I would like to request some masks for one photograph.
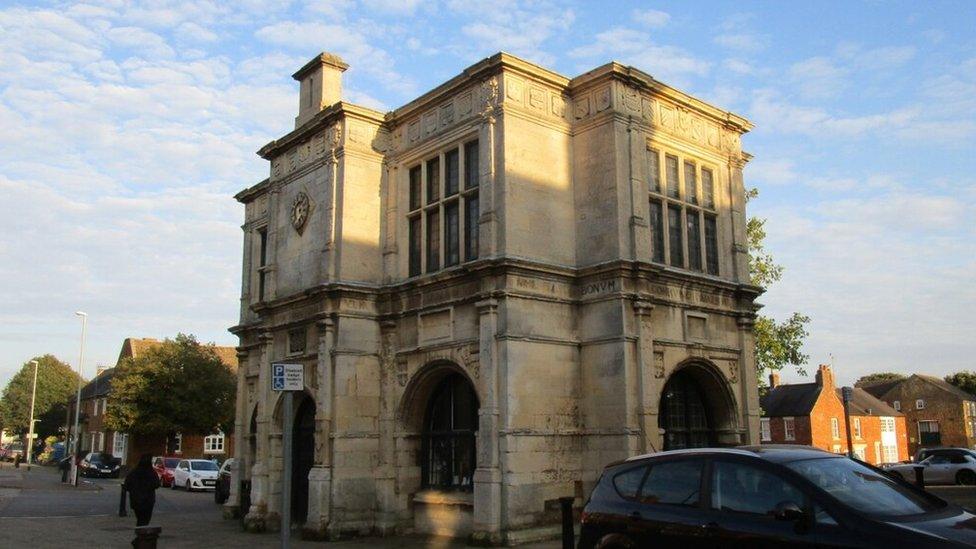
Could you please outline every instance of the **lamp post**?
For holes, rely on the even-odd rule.
[[[27,470],[30,471],[32,462],[34,431],[34,415],[36,395],[36,390],[38,370],[39,364],[37,360],[31,360],[30,363],[34,365],[34,370],[30,416],[28,439],[28,443],[26,448],[27,452]]]
[[[80,395],[82,387],[82,372],[84,356],[87,321],[87,313],[79,311],[74,314],[82,318],[82,327],[78,368],[78,374],[79,378],[76,396],[76,402],[75,417],[73,433],[71,460],[72,468],[72,484],[77,486],[77,468],[76,457],[79,447],[79,443],[80,437],[78,431],[79,426],[80,404]]]

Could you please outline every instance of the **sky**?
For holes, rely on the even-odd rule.
[[[755,157],[746,170],[746,183],[760,190],[748,213],[767,219],[767,246],[786,273],[761,299],[765,314],[782,319],[797,310],[812,317],[805,347],[811,374],[819,363],[832,363],[841,384],[873,371],[942,374],[976,367],[976,329],[971,319],[976,296],[976,2],[512,2],[385,0],[300,2],[291,0],[26,2],[0,2],[0,235],[0,386],[34,355],[51,353],[77,367],[81,328],[78,309],[89,314],[84,376],[90,378],[96,365],[114,365],[124,337],[174,337],[179,331],[227,346],[237,342],[227,330],[239,316],[243,208],[231,196],[268,176],[269,167],[254,151],[292,128],[299,94],[290,75],[321,50],[337,53],[351,66],[344,77],[345,100],[384,110],[394,109],[497,51],[507,51],[571,77],[613,60],[632,65],[671,85],[750,119],[756,126],[742,144]]]

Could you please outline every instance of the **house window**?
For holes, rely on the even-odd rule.
[[[795,419],[792,417],[783,417],[784,431],[784,439],[788,441],[792,441],[796,440],[795,435]]]
[[[299,328],[291,329],[288,333],[288,355],[299,355],[305,353],[307,341],[307,331],[304,326]]]
[[[895,431],[895,419],[892,417],[880,417],[881,427],[881,433],[889,432],[894,433]]]
[[[761,441],[766,442],[771,440],[770,418],[760,418],[761,436]]]
[[[861,422],[860,418],[854,418],[853,425],[854,437],[859,439],[862,438],[861,427]]]
[[[217,432],[204,438],[204,454],[220,454],[224,452],[225,435],[221,432]]]
[[[838,418],[831,418],[831,428],[832,438],[836,439],[840,439],[839,422]]]
[[[892,404],[893,408],[897,411],[901,411],[901,404],[899,400],[895,400]]]
[[[178,432],[172,440],[171,445],[173,453],[182,453],[182,434]]]
[[[925,400],[923,399],[917,399],[915,402],[915,406],[917,410],[920,410],[925,409]]]
[[[127,440],[127,434],[123,433],[115,432],[113,436],[113,446],[112,455],[117,458],[122,459],[124,464],[126,454]]]
[[[898,456],[897,445],[886,444],[882,446],[883,456],[883,463],[895,463],[899,461]]]
[[[838,454],[842,453],[842,450],[840,445],[835,443],[832,447],[832,452],[836,454]]]
[[[258,231],[259,241],[258,283],[258,301],[264,301],[266,296],[267,286],[267,279],[268,237],[266,228],[263,228]]]
[[[924,446],[936,446],[941,444],[941,438],[940,427],[938,421],[932,420],[922,420],[918,422],[919,443]]]
[[[478,259],[478,228],[479,204],[478,190],[480,173],[477,141],[471,141],[460,147],[453,147],[409,169],[408,258],[409,277],[421,275],[421,266],[428,273],[466,261]]]
[[[649,182],[648,187],[650,194],[649,223],[651,234],[651,261],[667,264],[679,268],[702,272],[717,276],[719,272],[719,251],[717,214],[714,210],[714,172],[690,160],[681,159],[677,155],[665,154],[663,189],[659,162],[661,152],[649,147]]]

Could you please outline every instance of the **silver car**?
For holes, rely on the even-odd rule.
[[[956,453],[951,455],[941,454],[933,455],[918,463],[892,465],[884,469],[890,473],[899,475],[908,482],[915,482],[915,467],[922,466],[925,484],[951,484],[972,485],[976,484],[976,458],[969,454]]]

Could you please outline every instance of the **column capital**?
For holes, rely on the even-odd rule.
[[[475,306],[481,314],[494,313],[497,309],[498,303],[496,299],[492,298],[489,298],[476,302]]]
[[[273,331],[267,330],[259,333],[258,338],[260,342],[265,344],[272,343],[274,338]]]
[[[334,319],[330,317],[326,317],[316,321],[316,326],[320,329],[322,329],[330,331],[334,329],[335,323]]]
[[[633,308],[636,315],[642,316],[649,315],[654,308],[654,304],[650,302],[642,300],[637,300],[633,302]]]

